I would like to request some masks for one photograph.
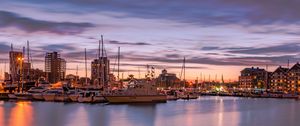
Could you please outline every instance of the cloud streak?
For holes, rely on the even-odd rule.
[[[22,17],[21,15],[14,13],[6,11],[0,11],[0,28],[14,27],[29,33],[38,32],[45,32],[57,34],[68,35],[72,35],[82,33],[85,29],[90,28],[95,26],[94,24],[88,23],[82,23],[64,22],[60,22],[46,21],[34,19],[26,17]]]

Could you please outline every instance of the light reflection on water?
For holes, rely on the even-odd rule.
[[[280,99],[255,99],[245,98],[223,97],[210,97],[206,96],[195,100],[186,101],[182,100],[176,101],[171,101],[167,103],[153,104],[125,104],[121,105],[99,104],[62,103],[44,102],[7,101],[0,101],[0,126],[122,126],[167,126],[171,125],[188,126],[198,125],[209,126],[264,126],[268,125],[277,126],[287,125],[291,126],[295,126],[300,123],[300,101]]]

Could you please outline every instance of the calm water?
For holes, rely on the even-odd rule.
[[[300,126],[300,101],[293,100],[273,99],[257,99],[245,98],[223,97],[212,97],[206,96],[195,100],[185,101],[181,100],[177,101],[171,101],[167,103],[153,104],[112,105],[106,104],[91,104],[69,103],[38,102],[6,101],[0,101],[0,126],[171,126],[175,125],[182,126],[254,126]]]

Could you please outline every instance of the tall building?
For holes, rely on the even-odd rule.
[[[280,66],[275,70],[275,71],[271,73],[270,78],[271,79],[270,84],[270,90],[274,92],[275,91],[283,91],[287,89],[288,88],[287,81],[287,73],[289,69],[288,68],[284,68]]]
[[[47,52],[45,58],[45,70],[47,78],[50,83],[55,83],[59,81],[64,80],[66,71],[66,61],[64,59],[60,58],[60,54],[59,54],[56,52],[50,52],[52,53]]]
[[[9,53],[10,67],[9,65],[10,74],[12,82],[20,81],[20,77],[21,73],[20,75],[22,65],[24,61],[23,53],[21,52],[14,51],[10,51]]]
[[[253,68],[246,68],[241,71],[241,75],[239,76],[239,80],[240,84],[239,87],[242,88],[262,88],[267,89],[268,87],[267,82],[268,84],[268,73],[265,69],[261,69],[257,67],[258,68],[251,67]]]
[[[103,86],[108,86],[109,77],[110,71],[110,63],[108,58],[106,57],[100,57],[100,61],[99,59],[94,59],[91,63],[91,81],[93,84],[97,83]]]
[[[294,66],[289,69],[287,75],[288,75],[287,80],[288,78],[287,84],[288,82],[288,91],[291,92],[300,92],[300,64],[297,62]]]

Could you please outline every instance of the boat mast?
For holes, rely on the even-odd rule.
[[[184,82],[185,80],[185,68],[186,70],[185,65],[186,60],[184,56],[183,66],[184,70]]]
[[[101,74],[100,69],[100,64],[101,66],[100,62],[101,64],[100,59],[101,61],[100,56],[100,54],[101,50],[100,52],[101,46],[101,42],[99,39],[98,48],[98,53],[97,57],[98,55],[97,68],[98,82],[99,87],[100,85],[101,79],[100,72]]]
[[[103,39],[103,35],[101,35],[102,51],[101,49],[102,53],[101,51],[101,61],[102,75],[102,84],[106,86],[108,85],[105,85],[105,67],[104,63],[105,65],[104,60],[104,48]]]
[[[87,84],[88,83],[87,76],[87,60],[86,51],[86,47],[84,51],[85,51],[85,83]]]
[[[184,79],[183,77],[184,85],[183,84],[184,88],[186,83],[185,76],[185,64],[186,60],[184,56],[183,65],[183,73]]]
[[[29,82],[30,80],[30,65],[31,67],[30,62],[30,51],[29,46],[29,42],[27,39],[27,59],[28,65],[27,78]]]
[[[21,64],[20,67],[21,65],[21,70],[20,75],[21,73],[22,88],[21,90],[23,94],[24,84],[24,68],[23,64],[24,60],[23,62],[25,54],[25,48],[23,45],[23,54],[21,55],[23,55],[21,60]]]
[[[118,73],[118,76],[117,77],[120,82],[119,71],[120,73],[120,47],[118,47],[118,69],[117,67],[118,71],[117,69]]]

